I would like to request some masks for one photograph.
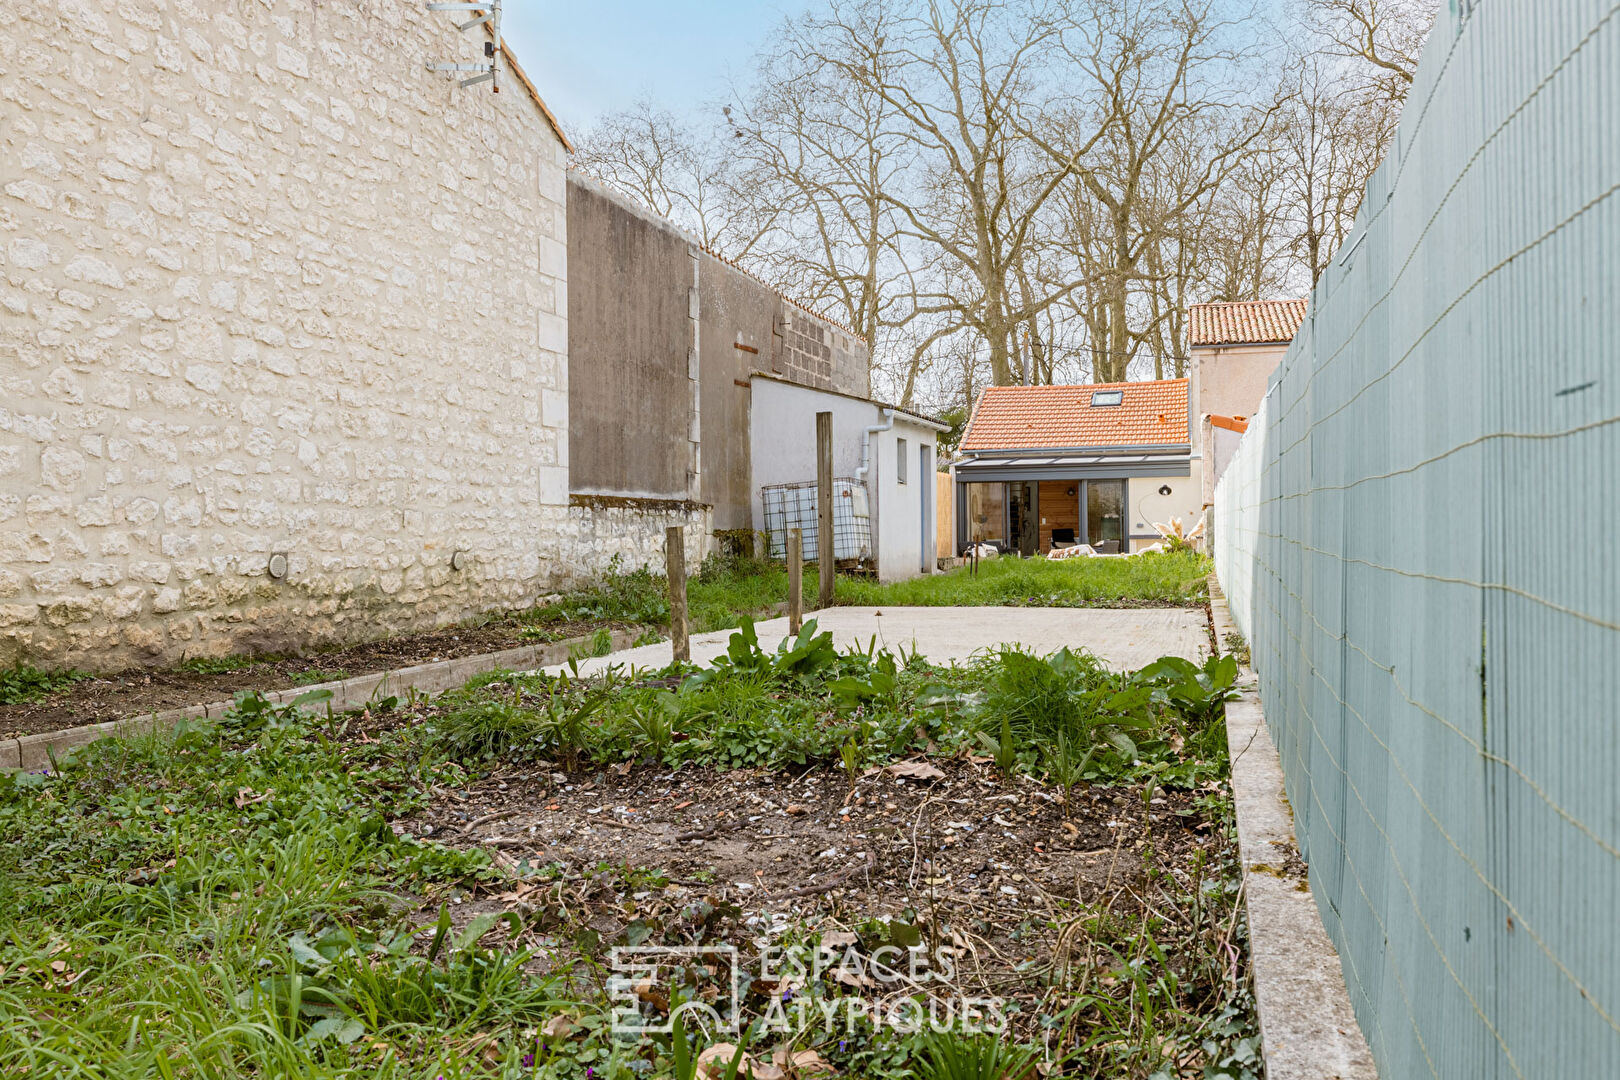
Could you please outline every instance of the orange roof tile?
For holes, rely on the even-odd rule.
[[[1155,381],[1072,385],[990,387],[983,391],[959,448],[964,451],[991,451],[1118,446],[1183,444],[1189,443],[1187,378]],[[1091,394],[1106,390],[1121,390],[1123,399],[1118,406],[1092,406]]]
[[[1230,417],[1217,414],[1208,414],[1208,418],[1212,426],[1240,433],[1246,433],[1248,422],[1246,417]]]
[[[1306,299],[1195,304],[1188,307],[1188,346],[1210,346],[1271,343],[1292,341],[1304,319],[1307,306]]]

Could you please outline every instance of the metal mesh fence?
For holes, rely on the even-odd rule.
[[[1478,0],[1441,9],[1390,157],[1369,186],[1359,225],[1314,290],[1309,313],[1216,496],[1217,569],[1251,645],[1318,906],[1338,949],[1359,1020],[1385,1077],[1620,1077],[1620,360],[1620,5],[1604,0]]]
[[[761,487],[770,559],[784,559],[786,554],[787,529],[802,528],[802,556],[808,563],[819,559],[818,530],[818,485],[815,481]],[[866,563],[872,559],[872,531],[867,489],[862,482],[850,477],[835,477],[833,485],[834,532],[834,559],[842,563]]]

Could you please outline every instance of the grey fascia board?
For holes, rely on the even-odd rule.
[[[957,465],[956,472],[958,482],[979,482],[1084,479],[1127,479],[1135,477],[1190,476],[1190,461],[1184,458],[1152,461],[1079,463],[1037,466],[1012,466],[987,464],[982,466]]]
[[[1090,455],[1127,454],[1187,454],[1191,452],[1191,442],[1169,444],[1129,444],[1100,446],[1040,447],[1011,447],[960,452],[970,458],[985,457]]]

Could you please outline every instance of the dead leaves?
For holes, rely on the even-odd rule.
[[[792,1078],[835,1074],[837,1070],[814,1049],[793,1051],[785,1044],[774,1049],[768,1061],[758,1059],[745,1053],[741,1057],[735,1074],[741,1077],[750,1076],[755,1080],[788,1080]],[[696,1064],[699,1074],[707,1080],[720,1080],[726,1073],[732,1061],[738,1058],[738,1047],[732,1043],[715,1043],[704,1049],[698,1056]]]
[[[274,793],[273,788],[263,793],[256,793],[252,788],[241,787],[232,801],[236,809],[242,809],[255,804],[267,801],[273,797]]]
[[[944,779],[945,775],[943,771],[925,761],[917,760],[906,760],[885,766],[883,770],[888,775],[903,779],[929,781]]]

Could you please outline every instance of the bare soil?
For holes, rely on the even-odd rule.
[[[243,689],[274,691],[301,685],[296,676],[315,672],[330,673],[303,681],[327,681],[591,634],[600,629],[619,629],[630,625],[619,621],[583,621],[546,624],[544,637],[522,636],[528,625],[509,618],[474,626],[460,626],[401,636],[302,656],[265,658],[237,670],[221,673],[201,673],[175,668],[161,670],[137,669],[83,679],[39,702],[0,705],[0,738],[11,738],[120,719],[180,707],[228,700]]]
[[[1193,888],[1230,845],[1223,829],[1206,819],[1192,793],[1121,788],[1077,788],[1067,813],[1057,793],[1025,777],[1009,781],[985,761],[930,761],[940,776],[913,780],[879,768],[859,778],[853,793],[844,774],[816,769],[796,777],[776,771],[617,767],[572,776],[549,768],[511,769],[442,796],[425,811],[394,828],[460,848],[483,847],[507,870],[507,880],[450,900],[458,926],[483,913],[517,911],[530,927],[527,943],[566,952],[582,927],[593,931],[604,945],[624,942],[632,922],[654,929],[650,944],[735,944],[747,958],[764,938],[813,931],[846,935],[865,927],[862,945],[870,949],[872,918],[899,920],[950,946],[958,957],[958,989],[1032,1000],[1043,992],[1040,972],[1083,957],[1097,911],[1128,924],[1156,899],[1149,869]],[[423,922],[432,922],[445,896],[417,897]]]

